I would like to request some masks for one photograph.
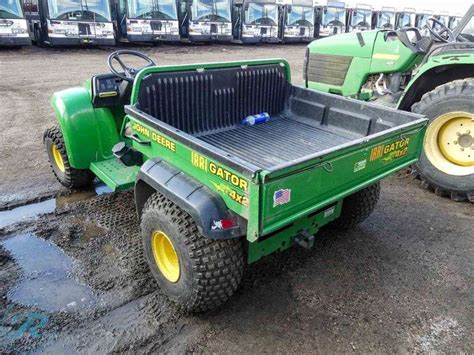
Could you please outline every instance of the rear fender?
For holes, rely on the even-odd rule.
[[[57,92],[51,97],[51,104],[53,108],[64,138],[69,162],[72,167],[78,169],[88,169],[91,162],[100,161],[112,157],[111,149],[119,140],[118,132],[113,115],[109,109],[105,108],[94,109],[91,102],[90,92],[84,87],[76,87],[69,89]]]
[[[474,55],[460,54],[462,55],[453,55],[440,57],[436,56],[432,58],[425,64],[424,64],[412,79],[406,89],[398,104],[398,109],[410,111],[413,104],[419,101],[424,94],[431,91],[437,87],[448,82],[473,76],[474,66]]]
[[[163,195],[189,214],[191,215],[197,226],[200,233],[205,237],[211,239],[227,239],[240,237],[246,234],[246,224],[245,220],[228,209],[221,197],[204,185],[175,168],[161,159],[149,159],[141,168],[138,174],[135,189],[135,199],[138,215],[140,216],[147,200],[153,193],[157,192]],[[223,219],[232,219],[235,223],[235,227],[224,230],[216,223]]]

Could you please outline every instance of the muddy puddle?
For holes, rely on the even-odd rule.
[[[94,185],[94,188],[90,190],[78,191],[70,194],[49,199],[39,202],[28,204],[4,211],[0,211],[0,228],[4,228],[17,223],[31,221],[44,214],[52,213],[57,209],[64,209],[73,203],[85,200],[108,193],[113,192],[110,188],[103,184]]]
[[[21,234],[8,239],[1,244],[10,254],[22,271],[22,275],[16,286],[7,292],[7,299],[12,302],[26,306],[33,307],[49,312],[68,311],[76,311],[86,308],[91,308],[99,303],[99,299],[90,287],[81,283],[75,279],[73,273],[74,261],[55,245],[32,234]]]

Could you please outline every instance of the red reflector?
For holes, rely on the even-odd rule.
[[[236,226],[234,220],[230,219],[220,219],[222,220],[214,221],[216,220],[213,221],[211,226],[211,230],[223,230],[232,228]]]
[[[228,229],[234,227],[234,221],[231,219],[221,219],[220,221],[222,225],[222,229]]]

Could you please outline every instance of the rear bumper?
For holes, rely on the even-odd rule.
[[[251,37],[242,37],[241,39],[243,43],[280,43],[280,39],[277,37],[262,37],[255,36]]]
[[[287,43],[308,43],[314,40],[316,38],[308,37],[286,37],[286,35],[283,39],[284,42]]]
[[[231,42],[233,39],[232,35],[197,35],[189,34],[189,40],[192,42]]]
[[[127,38],[129,42],[178,42],[180,41],[180,37],[179,35],[167,34],[140,34],[142,35],[127,34]]]
[[[55,46],[81,45],[93,45],[114,46],[115,44],[115,39],[111,38],[58,38],[50,37],[48,41],[50,45]]]
[[[31,45],[31,41],[29,37],[10,37],[0,36],[0,46],[24,46]]]

